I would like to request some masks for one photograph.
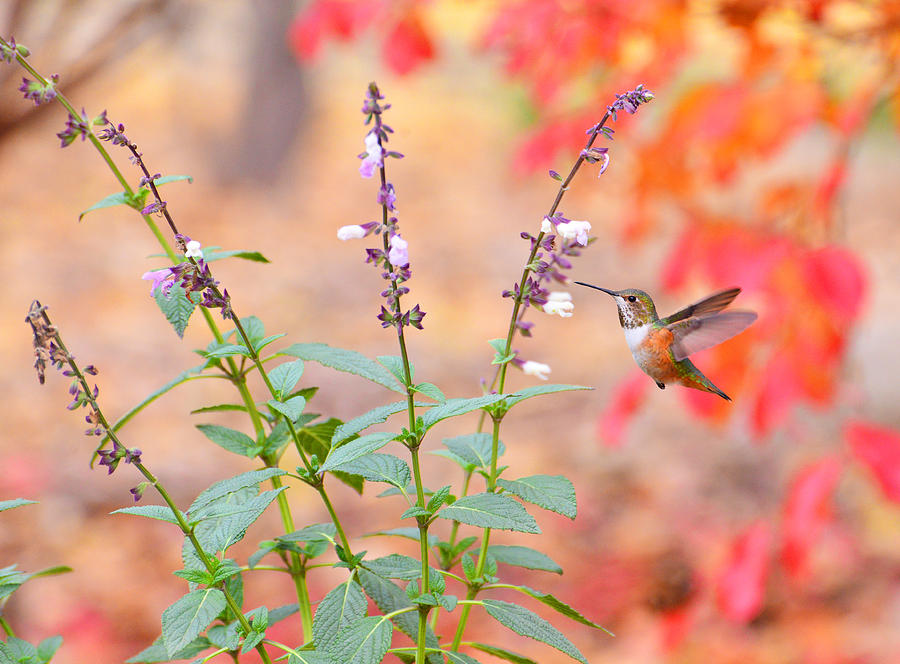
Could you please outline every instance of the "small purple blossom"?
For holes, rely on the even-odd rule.
[[[343,226],[338,229],[337,234],[338,239],[345,241],[352,239],[361,239],[369,235],[379,224],[378,222],[367,222],[369,223],[358,225],[360,224]]]
[[[54,74],[44,83],[40,83],[23,77],[22,83],[17,90],[23,92],[24,98],[34,101],[35,105],[38,105],[52,101],[57,95],[56,87],[59,80],[59,74]]]
[[[362,162],[359,168],[360,175],[364,178],[370,178],[374,175],[375,169],[383,166],[383,159],[384,151],[380,144],[377,129],[373,129],[365,138],[366,151],[360,155]]]
[[[141,462],[141,449],[128,449],[117,442],[113,441],[113,450],[101,450],[97,453],[100,457],[100,465],[104,465],[108,467],[108,475],[114,472],[120,461],[124,460],[127,463],[131,463],[136,464]]]
[[[588,234],[591,229],[591,224],[586,221],[569,221],[556,224],[556,230],[563,239],[568,240],[574,240],[582,246],[586,246],[588,242]]]
[[[396,196],[394,191],[394,187],[391,183],[387,183],[380,188],[377,198],[377,203],[386,207],[388,211],[396,211],[395,202],[396,204]]]
[[[175,282],[176,275],[172,268],[166,268],[158,270],[145,272],[141,277],[142,280],[152,280],[151,289],[151,295],[155,294],[157,290],[162,289],[163,294],[168,297],[171,289]]]
[[[392,265],[400,267],[409,266],[408,242],[403,239],[399,234],[395,234],[390,239],[390,250],[388,256],[388,260]]]
[[[57,137],[61,139],[61,147],[65,148],[73,142],[80,136],[82,141],[86,140],[89,131],[89,120],[84,109],[82,109],[80,117],[76,117],[69,113],[64,130],[57,133]]]
[[[630,114],[634,114],[639,106],[648,102],[656,97],[651,91],[645,89],[642,83],[633,90],[617,95],[616,101],[607,108],[614,121],[617,120],[617,110],[624,110]]]
[[[10,37],[7,43],[0,41],[0,61],[11,64],[17,55],[21,55],[26,58],[30,53],[26,46],[17,44],[14,37]]]
[[[165,209],[167,205],[166,201],[161,201],[157,200],[152,202],[146,206],[141,210],[141,215],[150,215],[156,213],[162,214]]]

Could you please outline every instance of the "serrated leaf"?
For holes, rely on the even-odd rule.
[[[304,450],[309,454],[316,454],[320,460],[326,458],[331,448],[331,440],[336,429],[342,424],[341,420],[335,418],[331,418],[326,421],[311,425],[305,426],[297,430],[300,443]],[[285,431],[287,435],[286,427]]]
[[[378,531],[363,535],[364,537],[387,536],[397,536],[419,541],[419,532],[417,527],[401,527],[392,529]],[[428,534],[428,546],[437,546],[439,539],[436,535]]]
[[[393,628],[391,622],[382,616],[373,616],[358,619],[352,623],[338,634],[331,649],[327,651],[334,659],[343,664],[380,664],[390,646]]]
[[[443,402],[446,401],[446,397],[440,389],[435,385],[431,383],[425,382],[413,386],[413,390],[422,394],[439,402]]]
[[[490,468],[492,449],[492,435],[487,433],[476,433],[445,439],[442,442],[453,454],[474,467]],[[504,454],[505,448],[503,442],[498,440],[498,458]]]
[[[239,411],[246,412],[247,408],[245,405],[239,404],[217,404],[219,405],[208,406],[195,409],[190,411],[190,414],[199,414],[211,412]]]
[[[313,637],[317,649],[330,652],[341,631],[345,630],[349,625],[357,620],[366,616],[367,610],[367,601],[360,585],[351,578],[330,591],[321,601],[318,606],[313,620]]]
[[[168,506],[154,505],[139,505],[115,510],[109,514],[129,514],[136,515],[167,522],[172,524],[179,525],[177,520]]]
[[[399,554],[391,554],[384,557],[364,561],[365,568],[381,577],[405,580],[413,580],[421,577],[422,567],[421,562],[411,557]]]
[[[543,384],[530,387],[517,391],[506,398],[507,407],[509,408],[525,400],[541,395],[555,393],[565,391],[588,390],[592,390],[592,387],[572,385],[554,384]]]
[[[425,427],[429,428],[441,421],[448,418],[458,416],[493,404],[502,399],[503,395],[495,394],[491,394],[473,398],[461,398],[449,399],[442,403],[430,409],[423,417]]]
[[[265,347],[270,344],[277,340],[286,336],[286,333],[278,333],[280,334],[271,335],[257,341],[253,341],[253,348],[257,353]]]
[[[378,407],[337,427],[331,441],[331,445],[336,445],[369,427],[375,424],[385,422],[389,416],[408,409],[408,401],[399,401],[384,406]]]
[[[450,497],[450,493],[451,485],[445,485],[435,492],[426,505],[426,512],[433,513],[443,505]]]
[[[406,385],[406,380],[404,366],[402,358],[398,356],[381,355],[376,357],[377,361],[388,369],[391,373],[401,384]],[[411,378],[414,376],[415,370],[411,362],[409,365]]]
[[[258,631],[254,629],[246,636],[242,645],[240,652],[244,654],[255,648],[265,637],[265,630]]]
[[[210,251],[210,248],[204,248],[204,259],[207,263],[231,257],[235,257],[255,262],[266,263],[272,262],[258,251],[238,250],[232,250],[218,251],[216,250]]]
[[[241,344],[225,343],[223,344],[210,344],[210,348],[204,352],[204,356],[208,358],[219,358],[233,356],[238,356],[251,357],[251,352],[247,347]]]
[[[497,562],[529,569],[562,574],[563,570],[556,562],[546,555],[529,547],[510,545],[492,545],[487,548],[489,553]]]
[[[339,664],[332,656],[324,652],[310,651],[302,650],[304,651],[294,651],[289,655],[288,664]]]
[[[201,632],[205,630],[216,617],[227,605],[225,597],[222,591],[214,588],[206,588],[193,591],[184,596],[168,607],[162,614],[162,638],[167,652],[171,657],[190,644]]]
[[[330,471],[341,465],[359,458],[367,454],[374,452],[383,447],[389,442],[396,438],[396,434],[389,432],[383,432],[366,435],[351,441],[339,447],[333,448],[320,467],[320,472]]]
[[[413,517],[418,517],[422,516],[426,517],[430,516],[430,512],[423,507],[417,505],[413,505],[407,509],[400,515],[400,520]]]
[[[284,470],[277,468],[267,468],[246,472],[217,482],[199,494],[188,509],[188,513],[192,514],[230,493],[249,487],[257,487],[261,483],[274,477],[286,474]]]
[[[153,644],[134,656],[124,661],[127,664],[153,664],[175,660],[189,659],[195,656],[201,652],[210,648],[214,645],[205,637],[199,637],[195,639],[180,651],[170,656],[163,642],[162,637],[158,637]]]
[[[255,456],[259,448],[256,442],[247,435],[242,432],[219,425],[207,424],[196,425],[196,427],[213,442],[228,451],[251,458]]]
[[[530,503],[573,519],[576,517],[577,509],[575,490],[571,482],[563,476],[535,475],[514,480],[497,479],[497,483],[507,491]]]
[[[82,211],[78,216],[78,220],[81,221],[84,216],[90,212],[100,209],[122,205],[128,205],[128,200],[124,191],[109,195]]]
[[[154,299],[167,320],[172,326],[179,338],[183,338],[184,332],[197,304],[189,298],[185,290],[179,283],[174,283],[166,296],[162,288],[157,288],[153,293]]]
[[[484,599],[482,603],[489,615],[508,628],[520,635],[545,643],[584,664],[589,664],[581,652],[558,630],[547,621],[526,608],[513,603],[498,600]]]
[[[239,623],[236,621],[227,625],[218,624],[211,627],[207,630],[207,636],[212,643],[219,648],[225,648],[229,650],[236,650],[240,644],[240,638]]]
[[[32,644],[18,637],[11,636],[7,638],[6,642],[0,641],[0,657],[7,657],[12,663],[34,664],[37,657],[37,648]]]
[[[437,513],[437,517],[458,521],[466,524],[484,528],[500,529],[537,534],[541,532],[533,517],[529,514],[520,503],[506,496],[492,493],[482,493],[460,498],[451,505],[445,507]]]
[[[376,482],[384,482],[405,490],[412,480],[409,468],[405,461],[393,455],[380,453],[371,453],[351,461],[336,466],[336,470],[353,475],[357,475],[369,481]]]
[[[257,520],[271,503],[287,487],[282,487],[276,490],[265,491],[244,502],[236,502],[230,505],[222,504],[224,500],[216,502],[213,507],[213,512],[208,516],[204,514],[203,519],[195,529],[195,533],[206,551],[225,551],[243,538],[248,527]],[[228,497],[240,497],[240,492],[228,494]],[[192,514],[192,523],[195,518]]]
[[[16,508],[22,506],[32,504],[37,504],[38,501],[31,500],[19,498],[10,500],[0,501],[0,512]]]
[[[300,541],[307,542],[314,542],[318,541],[333,542],[336,537],[336,526],[332,523],[322,523],[308,526],[288,534],[282,535],[276,539],[287,542],[296,542]]]
[[[388,613],[413,606],[405,592],[394,583],[364,569],[358,569],[358,577],[366,594],[382,612]],[[392,620],[399,630],[413,639],[417,639],[418,618],[414,611],[393,616]],[[426,646],[430,648],[439,648],[438,640],[431,627],[427,625],[426,634]],[[430,664],[442,664],[442,659],[438,653],[430,653],[426,656]]]
[[[394,379],[390,372],[376,362],[355,351],[331,347],[322,343],[298,343],[284,349],[281,354],[290,355],[308,361],[313,361],[336,370],[356,375],[381,385],[393,391],[405,394],[405,388]]]
[[[442,652],[448,659],[449,664],[481,664],[476,660],[468,655],[454,651],[442,650]]]
[[[295,422],[301,416],[306,405],[306,401],[304,397],[300,396],[295,396],[283,402],[274,400],[268,400],[267,405],[272,409],[281,414],[292,422]]]
[[[615,635],[604,627],[590,620],[574,608],[549,593],[542,592],[526,586],[513,586],[502,584],[498,587],[511,588],[528,595],[548,606],[565,616],[580,623],[605,632],[611,636]]]
[[[297,360],[286,362],[273,368],[268,374],[270,382],[274,390],[276,399],[282,401],[289,395],[299,381],[303,374],[304,368],[304,364],[302,360]]]
[[[513,663],[514,664],[538,664],[535,660],[506,649],[486,644],[475,642],[469,642],[467,645],[486,653]]]

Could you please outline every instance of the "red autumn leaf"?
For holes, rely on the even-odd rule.
[[[608,447],[618,447],[623,443],[624,433],[633,415],[643,402],[647,390],[652,381],[640,371],[634,371],[617,385],[610,401],[599,417],[597,423],[597,434],[600,441]]]
[[[313,0],[294,20],[288,28],[288,41],[293,51],[302,59],[311,59],[317,54],[323,38],[332,37],[345,41],[355,38],[360,29],[370,22],[377,8],[377,4],[367,0]]]
[[[894,430],[876,426],[860,421],[852,421],[845,427],[845,437],[855,458],[869,468],[887,498],[900,503],[900,434]]]
[[[770,564],[771,528],[767,522],[760,520],[753,524],[735,540],[729,560],[717,583],[717,596],[719,608],[729,619],[743,623],[750,621],[759,613],[763,605],[765,590]]]
[[[829,499],[840,477],[841,465],[838,456],[829,456],[800,470],[795,476],[784,506],[783,523],[783,544],[781,554],[781,559],[789,573],[795,577],[802,577],[807,571],[807,562],[811,549],[832,517]]]
[[[425,62],[434,58],[435,51],[431,38],[425,29],[417,12],[410,12],[402,17],[393,27],[389,28],[382,49],[382,55],[386,65],[397,74],[404,75],[414,70]]]
[[[834,246],[827,246],[811,252],[805,256],[803,265],[808,287],[818,303],[825,307],[830,315],[835,317],[842,323],[853,321],[859,314],[866,290],[865,276],[859,259],[849,250]]]
[[[660,636],[661,646],[664,652],[671,653],[681,644],[689,633],[695,621],[697,612],[695,602],[685,606],[665,612],[660,616]]]

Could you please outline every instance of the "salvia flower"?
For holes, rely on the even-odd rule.
[[[141,482],[136,486],[129,490],[133,496],[134,502],[140,501],[144,493],[150,484],[149,482]]]
[[[553,227],[550,221],[547,217],[544,217],[541,223],[541,233],[547,234],[553,232]]]
[[[616,95],[617,100],[607,107],[612,116],[613,120],[617,120],[617,110],[624,110],[630,114],[634,114],[639,106],[648,102],[655,98],[655,95],[650,91],[644,88],[643,84],[639,84],[634,90]]]
[[[28,79],[23,77],[22,83],[17,90],[23,92],[24,98],[34,101],[35,105],[38,105],[52,101],[57,95],[56,87],[59,80],[59,74],[52,74],[46,82],[42,83]]]
[[[574,304],[570,293],[562,291],[554,291],[549,293],[547,301],[543,306],[543,311],[548,314],[552,315],[556,314],[564,318],[572,316],[574,311]]]
[[[141,450],[136,448],[132,449],[128,449],[114,441],[112,450],[101,450],[97,452],[100,457],[100,465],[104,465],[108,467],[108,475],[114,472],[120,461],[124,460],[127,463],[141,463]]]
[[[405,267],[409,265],[408,242],[401,237],[400,234],[395,234],[390,239],[390,250],[388,256],[388,260],[393,266],[400,267]]]
[[[377,130],[374,129],[366,135],[365,140],[366,152],[359,154],[362,161],[359,168],[359,172],[363,178],[370,178],[374,175],[375,169],[383,166],[383,157],[384,151],[380,144]]]
[[[586,221],[567,221],[556,224],[556,230],[563,239],[568,240],[574,240],[582,246],[586,246],[588,242],[588,234],[591,230],[591,224]]]
[[[338,239],[345,241],[353,239],[361,239],[369,235],[379,224],[378,222],[370,222],[365,224],[348,225],[340,227],[337,232]]]
[[[155,200],[146,206],[141,210],[141,215],[148,215],[152,214],[157,213],[161,215],[163,211],[167,205],[166,201]]]
[[[69,113],[64,130],[57,133],[57,137],[61,139],[61,147],[65,148],[73,142],[80,136],[82,141],[86,140],[89,130],[89,120],[84,109],[82,109],[80,118]]]
[[[200,242],[195,240],[190,240],[186,242],[186,249],[184,253],[185,257],[190,258],[196,258],[203,259],[203,253],[201,247],[202,246]]]
[[[534,376],[542,380],[548,380],[551,369],[549,365],[530,360],[517,362],[513,359],[513,363],[517,365],[526,375]]]
[[[609,164],[610,158],[608,152],[608,147],[592,147],[582,151],[581,154],[585,161],[592,164],[599,162],[601,164],[599,170],[598,177],[604,173]]]
[[[151,280],[151,295],[155,294],[157,290],[162,289],[163,294],[168,297],[170,291],[175,282],[176,274],[172,268],[166,268],[158,270],[150,271],[144,273],[141,278],[143,280]]]

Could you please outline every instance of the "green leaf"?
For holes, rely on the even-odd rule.
[[[413,606],[411,601],[404,591],[392,582],[364,569],[358,569],[358,577],[367,596],[371,598],[382,612],[387,613]],[[418,618],[415,612],[408,612],[393,617],[392,620],[399,630],[414,640],[417,638]],[[439,644],[436,636],[431,627],[427,625],[426,636],[426,646],[430,648],[438,648]],[[427,657],[430,664],[442,664],[442,659],[438,653],[429,653]]]
[[[406,380],[404,366],[402,358],[398,356],[383,355],[375,357],[379,363],[386,367],[401,384],[406,385]],[[411,362],[409,364],[410,373],[411,377],[414,376],[415,370]]]
[[[265,637],[265,628],[260,631],[253,629],[245,638],[240,651],[243,655],[244,654],[255,648]]]
[[[289,655],[288,664],[338,664],[330,655],[324,652],[310,651],[303,651],[297,650]]]
[[[171,657],[186,647],[209,626],[216,617],[227,605],[225,597],[222,591],[214,588],[207,588],[193,591],[184,596],[168,607],[162,614],[162,638],[167,652]]]
[[[292,422],[295,422],[301,416],[306,405],[306,399],[301,396],[295,396],[283,402],[274,400],[268,400],[267,405],[274,410],[284,416]]]
[[[170,656],[165,647],[162,637],[158,637],[153,644],[136,655],[126,660],[125,664],[135,664],[142,663],[153,664],[161,662],[168,662],[174,660],[190,659],[201,652],[210,648],[214,645],[205,637],[199,637],[195,639],[180,651]]]
[[[55,653],[61,646],[63,642],[63,637],[59,635],[47,638],[40,642],[37,647],[37,655],[40,660],[45,663],[50,661]]]
[[[320,472],[329,471],[341,465],[378,450],[396,438],[396,433],[383,432],[366,435],[349,442],[339,447],[333,448],[324,462],[320,467]]]
[[[426,509],[429,513],[433,513],[441,507],[446,502],[450,499],[450,493],[451,485],[446,485],[435,492],[426,505]]]
[[[492,449],[492,435],[487,433],[476,433],[445,439],[442,442],[453,454],[474,467],[490,468]],[[498,459],[505,451],[505,447],[502,441],[498,441]]]
[[[393,391],[405,394],[405,388],[395,380],[389,371],[376,362],[355,351],[331,347],[322,343],[298,343],[284,349],[281,354],[294,356],[307,361],[313,361],[336,370],[354,374],[381,385]]]
[[[256,316],[251,315],[240,319],[241,325],[250,341],[251,345],[255,345],[265,337],[265,327],[263,322]],[[224,338],[228,339],[233,336],[237,339],[240,338],[236,326],[226,334]]]
[[[508,628],[520,635],[548,644],[584,664],[588,664],[584,656],[563,634],[544,619],[524,607],[512,603],[496,600],[486,599],[481,601],[489,615]]]
[[[526,594],[552,608],[556,611],[569,618],[587,626],[604,631],[611,636],[616,636],[604,627],[590,620],[574,608],[550,594],[525,586],[512,586],[513,589]],[[501,587],[510,587],[504,585]]]
[[[435,385],[431,383],[425,382],[413,386],[412,389],[436,401],[441,402],[446,401],[446,397],[440,389]]]
[[[251,353],[247,347],[241,344],[226,343],[222,344],[213,343],[203,355],[208,358],[217,358],[233,356],[241,356],[250,357]]]
[[[572,385],[552,384],[542,384],[518,390],[513,394],[509,395],[506,400],[507,409],[525,400],[541,395],[565,391],[586,390],[594,389],[592,387]]]
[[[179,283],[175,283],[171,287],[167,296],[161,287],[152,292],[155,301],[167,320],[172,326],[179,338],[183,338],[184,332],[192,314],[197,304],[189,298],[185,290]]]
[[[326,421],[311,425],[305,426],[297,430],[300,443],[304,450],[309,454],[316,454],[320,460],[326,458],[331,448],[331,441],[335,431],[342,423],[338,418],[331,418]]]
[[[192,514],[227,495],[236,491],[250,487],[257,487],[262,482],[287,473],[283,469],[277,468],[266,468],[264,469],[251,471],[239,474],[233,477],[216,482],[197,496],[188,509],[188,513]]]
[[[428,510],[423,507],[417,505],[413,505],[408,508],[400,515],[400,520],[413,517],[419,517],[421,516],[428,517],[432,514]]]
[[[421,577],[422,570],[422,566],[421,562],[411,557],[399,554],[391,554],[384,557],[364,561],[364,567],[380,577],[407,580],[413,580]]]
[[[408,401],[400,401],[376,408],[337,427],[332,438],[331,443],[336,445],[374,424],[385,422],[389,416],[407,409],[408,405]]]
[[[228,451],[244,456],[252,458],[257,454],[260,448],[254,440],[247,435],[239,431],[218,425],[208,424],[201,424],[195,426],[213,442]]]
[[[0,640],[0,657],[5,657],[11,662],[25,664],[36,664],[37,658],[37,650],[35,646],[28,642],[20,638],[14,637],[9,637],[5,643]]]
[[[419,542],[419,532],[417,527],[401,527],[392,529],[378,531],[364,535],[364,537],[387,536],[399,536]],[[435,534],[428,534],[428,546],[437,546],[439,539]]]
[[[500,647],[490,645],[476,642],[469,642],[467,645],[491,655],[506,660],[515,664],[538,664],[536,661],[524,656]]]
[[[254,341],[253,346],[254,349],[257,353],[265,347],[270,344],[277,340],[286,336],[286,333],[281,333],[279,334],[271,335],[257,341]]]
[[[429,428],[442,420],[467,413],[495,403],[503,398],[503,395],[497,394],[491,394],[479,397],[471,398],[462,398],[448,399],[443,403],[432,408],[423,416],[425,427]]]
[[[41,577],[54,576],[61,574],[68,573],[73,571],[71,567],[63,565],[49,567],[31,574],[32,579]]]
[[[218,624],[214,625],[207,630],[207,637],[217,648],[226,648],[229,650],[237,650],[240,644],[240,636],[241,638],[239,623],[236,621],[227,625]]]
[[[278,365],[268,373],[270,381],[274,390],[276,399],[282,401],[291,393],[297,383],[303,375],[304,365],[303,360],[295,360]]]
[[[529,569],[562,574],[563,570],[558,564],[546,555],[529,547],[510,545],[492,545],[488,547],[488,551],[494,558],[499,563],[521,567]]]
[[[361,477],[368,481],[388,483],[400,489],[405,490],[412,480],[409,468],[405,461],[393,455],[378,453],[371,453],[351,461],[336,466],[336,470]]]
[[[247,409],[245,405],[239,404],[220,404],[218,405],[208,406],[195,409],[189,412],[192,414],[198,414],[212,412],[237,411],[246,412]]]
[[[37,504],[38,501],[29,500],[27,499],[18,498],[10,500],[0,501],[0,512],[16,508],[22,506],[30,504]]]
[[[495,355],[490,364],[497,365],[506,364],[517,355],[515,352],[506,353],[506,346],[507,340],[504,338],[492,339],[488,342],[495,351]]]
[[[482,493],[460,498],[451,505],[445,507],[436,515],[441,518],[455,520],[466,524],[484,528],[500,529],[537,534],[541,532],[534,519],[518,502],[506,496],[492,493]]]
[[[106,197],[82,211],[78,216],[78,220],[81,221],[84,216],[90,212],[100,209],[121,205],[128,205],[128,201],[125,191],[112,194]]]
[[[203,515],[194,532],[206,551],[225,551],[243,538],[248,527],[257,520],[271,503],[286,487],[282,487],[276,490],[265,491],[244,502],[237,502],[242,499],[241,492],[232,493],[211,506],[211,513]],[[235,497],[235,502],[231,504],[224,503],[230,497]],[[196,517],[192,516],[192,524]]]
[[[299,606],[296,602],[278,607],[269,611],[268,625],[271,626],[292,615],[299,611]]]
[[[481,664],[476,660],[468,655],[454,651],[442,650],[443,654],[447,656],[449,664]]]
[[[573,519],[576,517],[577,507],[575,489],[571,482],[563,476],[536,475],[514,480],[498,479],[497,483],[507,491],[530,503]]]
[[[390,646],[393,628],[391,622],[383,616],[373,616],[361,618],[353,622],[338,634],[332,645],[331,649],[327,651],[334,659],[343,664],[380,664]]]
[[[336,537],[336,528],[333,523],[328,523],[314,524],[288,534],[282,535],[276,539],[286,542],[314,542],[318,541],[333,542]]]
[[[210,251],[211,248],[204,248],[204,259],[207,263],[231,257],[235,257],[256,262],[267,263],[271,261],[258,251],[236,250],[217,251],[217,250]]]
[[[158,187],[170,183],[180,181],[186,181],[189,183],[193,183],[193,177],[188,175],[170,175],[166,176],[162,176],[153,180],[154,185]]]
[[[313,622],[313,637],[317,650],[331,651],[341,631],[357,620],[366,616],[367,610],[367,601],[360,585],[351,578],[332,590],[322,599],[317,608]]]
[[[173,524],[178,525],[178,521],[168,506],[156,505],[139,505],[115,510],[110,514],[131,514],[167,522]]]

